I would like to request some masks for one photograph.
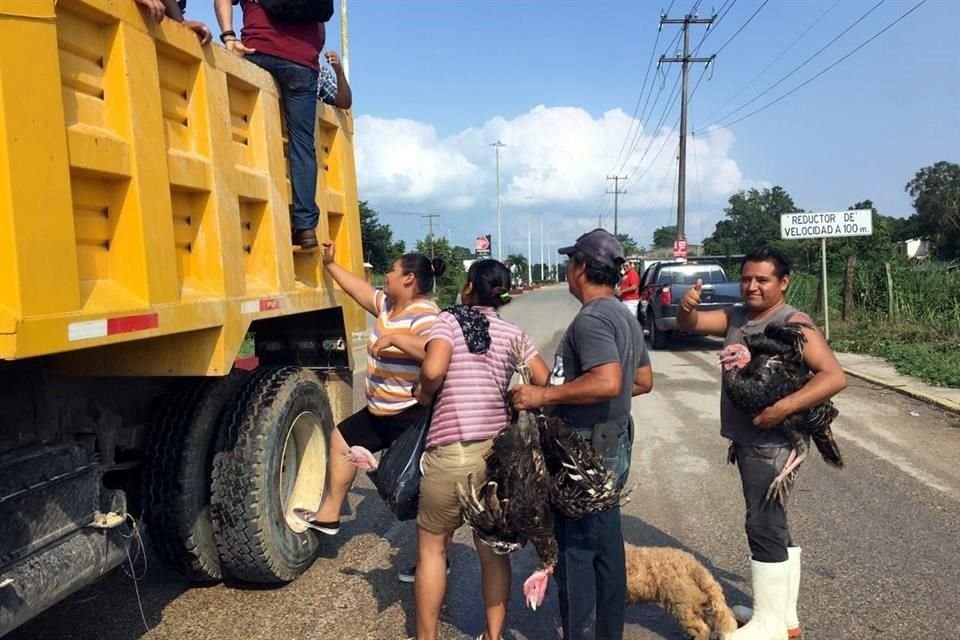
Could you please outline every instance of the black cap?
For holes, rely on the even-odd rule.
[[[613,269],[619,269],[625,260],[622,246],[614,236],[605,230],[598,228],[579,237],[573,246],[564,247],[559,249],[558,253],[562,255],[570,255],[576,251],[580,252],[602,264]]]

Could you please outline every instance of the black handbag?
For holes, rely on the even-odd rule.
[[[399,520],[410,520],[416,518],[418,506],[421,474],[420,469],[420,461],[425,448],[425,443],[432,415],[429,411],[422,419],[399,436],[382,455],[376,469],[368,471],[368,475],[376,487],[379,495]]]
[[[272,17],[280,21],[293,23],[314,22],[325,23],[330,20],[334,12],[334,0],[258,0],[263,9]]]

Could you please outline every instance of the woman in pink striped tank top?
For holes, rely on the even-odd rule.
[[[464,303],[439,313],[428,338],[417,395],[422,404],[434,404],[434,411],[421,464],[422,476],[417,520],[418,536],[418,560],[415,579],[417,640],[436,639],[440,610],[446,590],[446,555],[453,533],[464,523],[455,491],[457,482],[466,483],[468,474],[473,474],[476,482],[483,483],[485,468],[485,454],[490,450],[493,438],[510,423],[507,393],[513,372],[519,364],[514,346],[520,343],[524,361],[531,367],[533,384],[546,385],[549,369],[529,339],[520,328],[500,318],[496,311],[509,301],[510,273],[504,265],[494,260],[480,260],[471,266],[461,295]],[[498,640],[504,624],[510,588],[510,566],[508,557],[496,555],[488,546],[475,539],[480,562],[487,623],[481,638]]]

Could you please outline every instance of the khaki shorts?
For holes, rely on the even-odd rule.
[[[466,490],[468,474],[474,474],[474,482],[477,487],[485,480],[485,457],[492,447],[492,440],[469,442],[457,442],[428,449],[422,456],[421,467],[423,475],[421,480],[417,522],[419,526],[432,533],[440,534],[454,532],[464,522],[457,496],[456,486],[459,481]]]

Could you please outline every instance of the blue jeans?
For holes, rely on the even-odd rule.
[[[555,520],[555,533],[560,553],[555,575],[558,584],[560,610],[564,640],[622,640],[625,621],[626,579],[625,558],[620,509],[616,508],[572,521],[556,513]],[[631,459],[633,428],[632,421],[627,418],[596,426],[590,431],[579,431],[600,453],[605,468],[612,471],[620,487],[626,484]]]
[[[556,514],[555,534],[560,550],[559,560],[555,572],[564,640],[622,640],[625,622],[626,578],[624,543],[622,534],[620,508],[616,508],[572,521]]]
[[[272,74],[280,89],[282,110],[287,127],[289,143],[289,160],[293,201],[293,230],[315,229],[319,220],[319,209],[316,203],[317,168],[315,137],[318,79],[318,72],[308,67],[277,57],[261,53],[247,54],[246,59],[263,68]]]

